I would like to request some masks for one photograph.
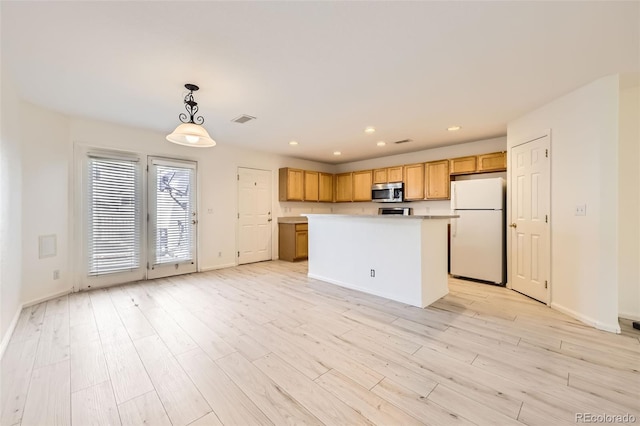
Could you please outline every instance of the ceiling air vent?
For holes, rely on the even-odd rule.
[[[393,142],[395,144],[402,144],[412,142],[412,140],[410,139],[403,139],[405,140],[401,140]]]
[[[256,119],[256,117],[244,114],[242,115],[237,117],[230,121],[238,123],[243,124],[249,121]]]

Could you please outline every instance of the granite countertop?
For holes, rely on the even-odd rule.
[[[329,216],[345,218],[374,218],[402,220],[411,219],[446,219],[459,218],[459,215],[451,214],[444,214],[422,215],[360,215],[338,214],[309,214],[305,216]]]
[[[290,224],[303,223],[308,223],[308,220],[306,216],[294,216],[292,217],[279,217],[278,219],[278,223]]]

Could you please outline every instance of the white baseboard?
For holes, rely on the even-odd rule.
[[[214,270],[228,268],[237,266],[236,263],[231,263],[229,264],[225,264],[208,267],[205,267],[201,268],[199,272],[206,272]]]
[[[621,330],[619,325],[617,322],[610,324],[599,321],[570,309],[552,302],[550,306],[554,309],[578,320],[597,329],[609,332],[620,334]]]
[[[23,303],[22,308],[24,308],[28,307],[54,299],[58,297],[63,296],[69,294],[73,292],[73,289],[70,289],[59,292],[43,297],[36,299]]]
[[[636,314],[621,312],[620,311],[618,315],[620,318],[627,319],[633,321],[640,321],[640,315]]]
[[[12,336],[18,321],[21,312],[25,308],[54,299],[61,296],[72,293],[74,289],[71,289],[53,294],[26,302],[19,306],[15,315],[0,344],[0,361],[4,355],[6,349]]]
[[[3,358],[5,351],[8,346],[9,342],[17,324],[20,315],[23,308],[22,306],[19,306],[16,313],[2,339],[0,343],[0,361]]]

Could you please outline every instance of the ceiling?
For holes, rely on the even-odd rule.
[[[59,112],[169,133],[179,124],[178,115],[183,110],[184,83],[195,83],[202,88],[195,95],[208,132],[220,144],[228,144],[334,164],[506,135],[507,123],[565,93],[605,75],[640,71],[640,2],[628,2],[260,2],[12,2],[0,2],[3,70],[8,70],[23,98]],[[242,125],[230,121],[243,113],[258,118]],[[373,135],[363,132],[368,125],[377,128]],[[392,141],[411,139],[410,143],[395,146]],[[463,127],[457,132],[446,131],[452,124]],[[387,141],[387,146],[377,147],[377,141]]]

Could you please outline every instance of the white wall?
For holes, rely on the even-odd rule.
[[[618,213],[619,245],[619,316],[640,321],[640,167],[640,86],[638,86],[638,75],[627,77],[623,83],[621,78],[619,126],[620,125],[619,163],[619,209]]]
[[[618,199],[618,76],[610,76],[600,79],[562,97],[508,124],[507,144],[509,148],[527,141],[551,128],[551,306],[599,328],[611,331],[618,331]],[[587,216],[574,216],[575,205],[587,204]]]
[[[21,138],[23,150],[22,157],[22,302],[28,304],[56,295],[70,291],[72,284],[70,269],[69,243],[71,218],[67,215],[69,203],[69,172],[71,151],[69,143],[69,121],[66,116],[24,102],[21,110],[22,132]],[[57,254],[52,257],[39,258],[39,236],[55,235],[57,242]],[[59,271],[59,279],[53,280],[53,270]]]
[[[19,113],[21,102],[4,68],[1,75],[0,134],[0,338],[2,342],[0,349],[0,356],[8,341],[8,332],[17,313],[21,306],[21,264],[22,188],[21,155]]]

